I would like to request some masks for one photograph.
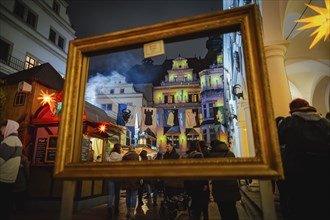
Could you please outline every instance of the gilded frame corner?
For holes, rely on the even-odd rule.
[[[66,179],[93,178],[127,178],[132,177],[155,178],[264,178],[283,178],[283,173],[276,130],[274,122],[267,71],[263,46],[259,9],[256,4],[224,11],[215,12],[138,28],[70,41],[64,89],[63,107],[58,137],[57,153],[54,170],[54,177]],[[146,43],[158,40],[171,41],[189,36],[199,36],[203,33],[221,32],[225,33],[240,30],[244,49],[245,65],[253,130],[255,148],[257,153],[255,158],[229,158],[194,160],[124,162],[112,163],[111,167],[106,163],[79,163],[79,155],[73,148],[81,146],[82,128],[85,89],[87,80],[89,57],[117,50],[131,48],[137,45],[141,46]]]

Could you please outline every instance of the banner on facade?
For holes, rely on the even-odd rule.
[[[127,108],[127,104],[118,104],[117,120],[117,125],[120,125],[125,126],[125,122],[123,116],[123,111],[124,113]]]
[[[223,106],[219,106],[217,107],[213,107],[214,121],[215,124],[225,124],[224,108]]]
[[[186,128],[191,128],[198,127],[200,123],[199,122],[199,118],[198,109],[186,109],[185,112],[185,124]]]
[[[157,122],[156,123],[157,108],[152,108],[142,107],[141,126],[141,130],[144,131],[148,128],[155,134],[156,134]]]
[[[164,115],[163,113],[164,119],[164,127],[170,127],[177,126],[179,125],[178,114],[178,110],[176,109],[164,109]]]

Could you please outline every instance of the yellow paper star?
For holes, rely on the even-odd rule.
[[[326,8],[323,8],[307,4],[305,5],[307,6],[315,11],[319,13],[319,15],[314,16],[302,19],[296,20],[296,22],[298,22],[309,23],[296,30],[303,30],[311,28],[318,27],[317,28],[310,36],[316,35],[314,39],[309,48],[309,49],[313,48],[324,36],[324,41],[326,40],[329,35],[330,30],[330,0],[325,0],[325,2]]]
[[[48,90],[47,89],[45,93],[42,89],[40,95],[40,96],[36,99],[41,100],[41,105],[44,106],[45,104],[49,104],[49,105],[51,108],[56,101],[55,100],[55,93],[48,94]]]

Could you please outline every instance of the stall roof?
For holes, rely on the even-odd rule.
[[[110,122],[116,124],[116,121],[106,114],[106,112],[100,108],[86,101],[85,102],[85,109],[86,117],[88,121],[97,122]]]
[[[178,126],[174,126],[170,128],[166,133],[166,135],[179,135],[180,133],[180,127]]]
[[[193,128],[186,128],[186,135],[199,135],[199,133]]]
[[[63,89],[64,84],[64,80],[60,74],[55,70],[53,66],[48,63],[45,63],[38,66],[28,69],[24,70],[8,75],[1,77],[1,79],[5,80],[7,84],[14,84],[18,83],[22,81],[26,81],[28,83],[32,83],[32,81],[37,81],[42,84],[49,88],[54,89],[58,91]]]

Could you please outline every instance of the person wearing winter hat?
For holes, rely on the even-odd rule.
[[[312,106],[309,105],[308,101],[305,100],[300,98],[296,98],[289,104],[290,110],[290,114],[293,114],[295,112],[317,112],[316,108]]]
[[[278,135],[280,145],[285,145],[285,150],[282,156],[285,179],[283,185],[286,199],[284,219],[330,219],[330,201],[328,197],[330,194],[330,129],[330,122],[318,114],[316,108],[312,106],[304,99],[299,98],[294,100],[289,104],[291,116],[282,119],[278,126]]]
[[[2,219],[9,219],[10,207],[13,196],[13,187],[16,180],[20,164],[22,152],[23,146],[22,148],[22,143],[18,137],[18,132],[19,124],[15,121],[11,120],[7,120],[7,122],[1,125],[1,132],[4,138],[0,145],[0,205],[1,203],[0,210],[0,214]]]

